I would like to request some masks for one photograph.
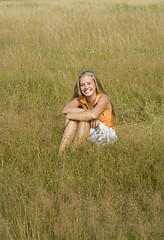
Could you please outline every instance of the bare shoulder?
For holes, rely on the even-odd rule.
[[[104,101],[107,103],[109,102],[110,104],[110,99],[109,98],[106,94],[102,94],[99,100]]]
[[[110,99],[106,94],[102,94],[99,100],[99,101],[105,103],[103,104],[107,104],[106,105],[109,110],[111,107],[111,103]]]

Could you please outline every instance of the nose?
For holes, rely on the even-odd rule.
[[[89,87],[87,85],[84,90],[87,91],[89,90]]]

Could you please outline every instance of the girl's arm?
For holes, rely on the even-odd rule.
[[[102,95],[99,100],[96,106],[92,110],[88,110],[83,112],[76,112],[68,113],[67,115],[67,119],[69,120],[86,121],[91,121],[97,119],[104,110],[106,110],[107,106],[109,106],[111,108],[110,100],[109,100],[108,96],[104,95]]]
[[[87,111],[87,110],[80,108],[78,108],[80,104],[79,100],[75,98],[63,109],[63,112],[62,110],[63,114],[67,115],[67,114],[82,113],[82,112]]]

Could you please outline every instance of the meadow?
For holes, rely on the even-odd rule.
[[[164,46],[164,2],[159,0],[80,0],[4,1],[0,0],[0,7],[0,166],[0,239],[5,240],[111,240],[164,240],[163,169],[163,104]],[[113,102],[116,110],[117,121],[116,130],[118,137],[118,142],[113,145],[102,147],[98,147],[87,142],[74,152],[70,149],[61,157],[58,152],[59,146],[64,129],[64,118],[62,110],[72,97],[73,89],[79,74],[85,70],[90,70],[96,73]]]

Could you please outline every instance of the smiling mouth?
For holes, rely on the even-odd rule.
[[[83,91],[86,93],[88,93],[92,91],[90,88],[89,90]]]

